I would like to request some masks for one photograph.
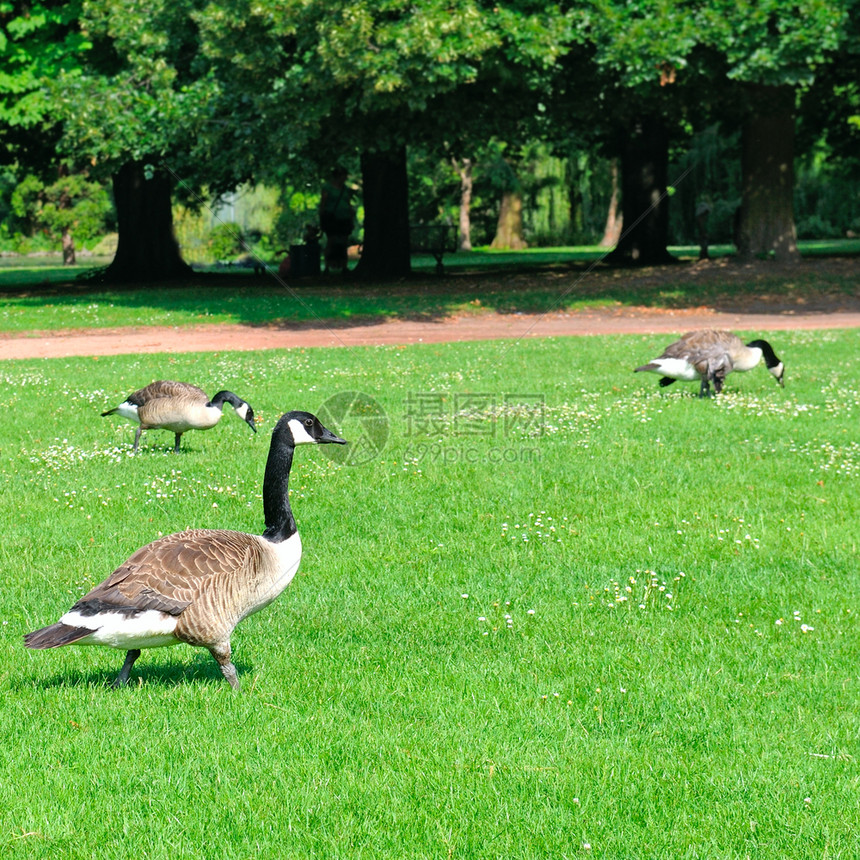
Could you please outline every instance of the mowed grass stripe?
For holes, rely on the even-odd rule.
[[[858,502],[860,334],[851,332],[769,334],[788,371],[783,391],[762,368],[730,376],[724,397],[699,401],[694,384],[664,390],[631,371],[666,341],[648,336],[229,354],[6,362],[1,367],[8,398],[0,434],[0,479],[3,485],[0,610],[2,713],[0,845],[9,857],[248,857],[602,856],[607,857],[856,856]],[[381,403],[391,432],[382,454],[360,466],[341,465],[314,448],[296,460],[290,487],[305,551],[299,575],[277,602],[238,626],[232,643],[244,693],[233,697],[207,653],[181,646],[143,653],[128,690],[110,690],[123,655],[100,648],[26,652],[21,634],[49,623],[143,543],[189,525],[262,531],[261,476],[273,424],[289,408],[317,410],[332,394],[362,390]],[[262,420],[255,437],[231,414],[172,455],[172,434],[150,431],[130,458],[133,426],[98,414],[130,390],[164,376],[242,391]],[[362,422],[350,416],[335,431],[356,439]]]

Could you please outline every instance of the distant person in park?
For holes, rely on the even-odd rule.
[[[347,252],[354,223],[354,210],[352,204],[352,191],[346,184],[347,172],[343,167],[337,166],[332,171],[330,180],[323,185],[320,204],[320,227],[326,236],[325,259],[325,272],[340,271],[347,272]]]

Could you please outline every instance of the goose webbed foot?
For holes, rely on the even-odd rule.
[[[119,674],[112,685],[115,688],[125,686],[128,682],[132,666],[139,657],[141,653],[140,649],[132,649],[127,652],[125,660],[121,670]]]

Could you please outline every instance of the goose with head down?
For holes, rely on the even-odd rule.
[[[137,452],[142,431],[150,429],[165,429],[173,431],[175,435],[174,452],[179,454],[181,435],[191,429],[206,430],[215,426],[221,418],[224,403],[230,404],[241,418],[256,432],[253,410],[249,404],[230,391],[224,390],[218,392],[211,400],[202,389],[188,383],[165,380],[158,380],[132,393],[119,405],[102,413],[102,417],[118,414],[127,419],[138,422],[132,451]]]
[[[218,529],[198,529],[165,536],[139,549],[102,582],[76,602],[56,623],[25,635],[25,645],[32,649],[46,649],[72,644],[106,646],[126,651],[126,659],[114,686],[125,684],[142,649],[184,643],[209,649],[224,677],[236,691],[240,684],[231,657],[231,634],[239,621],[269,604],[286,588],[298,570],[302,549],[296,523],[290,507],[288,485],[295,445],[303,444],[347,443],[322,425],[314,414],[296,411],[282,415],[273,432],[263,485],[265,529],[262,535]]]
[[[782,361],[778,358],[769,342],[759,339],[745,343],[732,332],[706,329],[687,333],[666,348],[662,354],[648,363],[636,368],[634,372],[653,372],[661,375],[660,386],[665,387],[679,380],[688,381],[701,380],[700,397],[708,394],[712,382],[716,393],[721,393],[727,374],[734,371],[745,372],[754,368],[764,359],[766,366],[780,386],[784,386],[784,366]]]

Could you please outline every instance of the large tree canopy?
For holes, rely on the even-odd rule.
[[[48,1],[25,4],[0,3],[0,163],[16,162],[34,171],[45,172],[55,168],[55,149],[58,133],[52,92],[46,87],[46,81],[55,80],[61,73],[72,75],[77,73],[90,46],[89,40],[80,28],[81,2]]]
[[[626,114],[635,118],[629,96],[647,103],[656,86],[680,89],[674,108],[694,120],[697,113],[711,117],[716,112],[742,125],[743,200],[738,216],[737,239],[742,256],[775,253],[779,259],[790,260],[797,256],[792,207],[795,105],[800,89],[811,85],[833,51],[849,40],[850,8],[857,6],[856,0],[701,0],[680,3],[669,0],[594,0],[589,22],[596,63],[627,89]],[[625,225],[629,215],[625,204]]]
[[[502,2],[489,9],[473,2],[430,0],[418,3],[399,0],[392,2],[311,0],[298,5],[270,2],[231,4],[229,14],[213,3],[194,15],[219,88],[212,114],[231,117],[235,126],[211,124],[204,141],[211,149],[205,160],[225,159],[232,168],[235,182],[288,163],[303,171],[308,161],[316,168],[360,155],[366,202],[365,251],[361,266],[372,276],[396,276],[409,272],[409,244],[404,148],[417,141],[429,148],[472,134],[480,123],[482,140],[488,140],[514,112],[534,116],[533,87],[569,43],[569,18],[556,7]],[[265,138],[265,154],[251,144]]]
[[[828,57],[846,38],[851,0],[802,0],[790,4],[778,0],[731,2],[711,0],[702,12],[703,42],[726,62],[726,77],[739,85],[731,89],[737,107],[741,110],[743,197],[737,221],[736,243],[742,257],[774,253],[778,260],[790,261],[798,258],[793,210],[796,106],[801,90],[812,85]]]
[[[86,158],[94,173],[112,178],[119,230],[119,249],[106,277],[122,280],[171,278],[188,272],[173,235],[171,211],[172,194],[177,190],[194,199],[203,180],[192,153],[213,89],[204,65],[197,61],[196,28],[184,4],[155,1],[131,6],[119,0],[95,0],[86,4],[80,27],[92,41],[85,68],[60,74],[52,85],[53,101],[64,128],[61,151]]]
[[[413,144],[466,159],[493,137],[516,146],[526,139],[598,141],[621,157],[625,232],[618,249],[620,256],[647,263],[665,257],[668,150],[683,134],[718,119],[743,127],[744,193],[737,226],[741,250],[749,255],[771,252],[790,260],[796,253],[791,205],[794,122],[799,96],[830,78],[827,122],[850,98],[852,81],[831,74],[833,64],[850,52],[859,0],[596,0],[547,6],[532,0],[349,0],[154,0],[144,5],[115,0],[85,0],[82,6],[42,1],[25,13],[0,4],[0,48],[10,71],[0,78],[0,135],[11,142],[17,130],[62,125],[59,154],[113,178],[118,206],[137,210],[120,212],[120,262],[127,272],[148,260],[156,277],[183,270],[169,222],[170,194],[224,193],[249,180],[265,181],[291,173],[303,181],[322,176],[335,161],[361,165],[367,200],[367,256],[372,275],[408,272],[408,208],[404,150]],[[128,234],[153,229],[147,238]]]

